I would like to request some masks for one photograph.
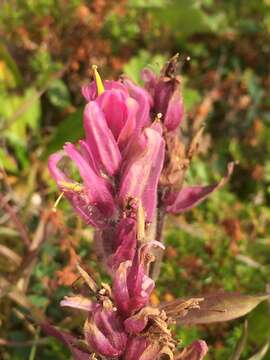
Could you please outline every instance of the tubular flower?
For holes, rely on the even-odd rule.
[[[162,114],[162,120],[167,131],[173,131],[177,129],[183,117],[184,111],[183,103],[180,91],[180,82],[179,77],[175,75],[177,69],[178,55],[177,55],[169,61],[163,68],[159,77],[150,69],[147,68],[142,71],[142,77],[145,83],[145,87],[151,96],[152,99],[151,104],[151,111],[153,115]]]
[[[96,308],[90,315],[85,324],[84,328],[84,332],[86,341],[95,352],[101,355],[109,357],[116,358],[120,356],[124,351],[126,347],[127,338],[120,318],[116,311],[113,309],[109,302],[107,308],[98,304]]]
[[[153,280],[147,275],[150,262],[154,261],[154,257],[150,252],[150,248],[154,246],[163,247],[160,243],[154,241],[141,246],[134,257],[133,261],[126,261],[121,263],[114,275],[113,280],[113,287],[114,299],[117,307],[121,312],[127,316],[132,314],[148,304],[150,296],[155,284]]]

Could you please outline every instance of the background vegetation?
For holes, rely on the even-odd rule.
[[[177,52],[181,55],[183,96],[185,100],[186,117],[183,130],[195,129],[205,122],[206,128],[200,155],[193,162],[187,181],[206,183],[218,178],[224,172],[227,162],[233,159],[239,163],[229,184],[196,209],[169,221],[166,232],[167,243],[166,256],[157,290],[152,297],[153,304],[181,296],[195,295],[219,289],[249,293],[265,292],[270,274],[270,160],[269,156],[270,140],[270,0],[91,0],[2,0],[0,7],[0,177],[1,184],[0,242],[0,358],[5,360],[68,359],[69,355],[56,340],[46,338],[32,323],[25,308],[33,312],[42,309],[55,324],[72,330],[79,329],[82,320],[74,313],[59,308],[59,301],[76,283],[77,277],[75,267],[78,255],[84,264],[93,270],[96,256],[91,252],[92,232],[82,224],[65,201],[61,202],[56,213],[51,210],[57,195],[57,190],[47,171],[47,158],[50,153],[60,148],[65,141],[78,139],[82,131],[82,98],[79,87],[90,79],[90,64],[98,64],[103,77],[114,78],[124,72],[140,83],[141,68],[147,64],[158,70],[166,59]],[[197,337],[205,339],[211,348],[207,359],[225,360],[249,359],[269,359],[270,318],[268,304],[262,304],[247,317],[247,328],[243,319],[224,324],[175,329],[185,345]]]

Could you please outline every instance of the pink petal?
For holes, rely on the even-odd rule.
[[[147,128],[138,139],[135,139],[134,144],[130,146],[129,150],[125,157],[125,161],[126,165],[123,169],[120,186],[120,200],[124,205],[128,197],[132,196],[142,200],[142,204],[146,211],[146,217],[147,221],[152,222],[153,212],[156,206],[157,194],[157,186],[164,159],[164,149],[165,145],[163,140],[159,133],[152,129]]]
[[[84,140],[79,140],[80,150],[83,156],[87,161],[89,165],[94,171],[97,175],[100,175],[100,171],[99,171],[97,162],[92,153],[88,143]]]
[[[113,357],[117,357],[122,354],[116,349],[112,346],[108,338],[99,330],[97,326],[93,323],[88,322],[84,329],[85,337],[85,338],[87,342],[94,350],[96,352],[104,356]]]
[[[114,136],[115,140],[117,140],[121,131],[125,124],[128,114],[128,110],[126,104],[126,98],[121,91],[113,90],[105,91],[97,100],[98,105],[99,105],[103,112],[109,128],[112,132]]]
[[[124,329],[117,312],[113,310],[108,309],[98,306],[92,316],[86,321],[84,329],[85,336],[87,341],[92,347],[96,352],[102,355],[110,357],[116,357],[120,356],[123,352],[125,348],[127,340],[127,337],[124,331]]]
[[[84,113],[84,125],[86,136],[86,140],[91,150],[93,157],[97,159],[100,164],[109,175],[114,175],[118,171],[121,161],[121,155],[119,150],[115,139],[107,124],[106,120],[103,113],[99,107],[96,102],[89,102],[86,106]]]
[[[181,95],[180,94],[178,89],[176,89],[174,93],[170,99],[168,105],[164,121],[164,125],[165,125],[168,131],[172,131],[176,129],[179,125],[183,117],[184,112],[184,108]]]
[[[119,267],[115,273],[113,279],[113,287],[112,287],[114,299],[116,304],[117,304],[117,309],[124,315],[128,314],[129,310],[129,307],[130,297],[127,285],[127,272],[131,265],[131,261],[128,261],[121,263]]]
[[[151,343],[151,340],[141,336],[142,337],[133,337],[129,340],[126,351],[124,355],[124,360],[157,360],[160,352],[160,347],[157,342],[158,341],[152,341]]]
[[[88,102],[91,101],[95,100],[98,96],[97,94],[97,90],[95,80],[88,85],[83,86],[82,89],[82,94]],[[112,89],[120,91],[124,94],[128,96],[128,92],[126,88],[122,83],[117,81],[113,81],[105,80],[104,82],[104,86],[105,90],[112,90]]]
[[[115,242],[114,246],[116,250],[113,255],[109,258],[108,262],[110,269],[117,269],[122,262],[133,259],[135,252],[137,243],[136,234],[136,221],[132,219],[126,218],[121,220],[119,224],[117,225],[117,229],[115,237]]]
[[[234,164],[232,161],[228,166],[226,175],[217,183],[212,185],[206,186],[192,186],[184,188],[177,193],[173,193],[168,196],[165,200],[165,204],[167,205],[166,210],[167,212],[177,214],[175,213],[180,213],[188,210],[194,207],[200,203],[205,199],[212,193],[218,189],[226,183],[233,172]]]
[[[120,150],[122,151],[129,142],[133,136],[136,136],[135,131],[136,125],[137,127],[136,120],[137,114],[139,110],[139,106],[137,102],[133,99],[129,97],[126,101],[127,111],[127,116],[126,121],[119,135],[117,140]]]
[[[105,214],[109,216],[113,215],[115,208],[114,201],[112,196],[108,188],[106,181],[102,178],[97,176],[86,161],[73,144],[69,143],[64,145],[64,149],[68,156],[75,162],[77,166],[81,176],[84,182],[85,190],[94,206],[96,206]]]
[[[95,304],[89,299],[82,296],[68,296],[70,297],[65,297],[60,303],[61,306],[66,307],[76,308],[82,310],[84,310],[88,312],[92,312],[95,308]]]
[[[160,315],[160,313],[159,309],[151,307],[146,306],[134,315],[130,317],[124,321],[124,326],[126,331],[131,334],[138,334],[142,332],[145,328],[147,326],[148,322],[151,317],[155,317]]]
[[[63,151],[54,154],[50,156],[48,164],[50,172],[57,183],[61,191],[64,191],[64,195],[70,202],[74,209],[83,219],[86,223],[98,228],[103,228],[107,227],[107,220],[93,202],[91,202],[88,196],[84,191],[80,192],[76,192],[72,190],[64,188],[61,184],[61,182],[74,183],[73,180],[70,179],[59,169],[58,164],[65,154]],[[108,192],[108,190],[105,191]]]
[[[137,117],[137,129],[141,129],[146,126],[150,124],[150,106],[152,102],[151,96],[142,88],[136,85],[131,81],[126,78],[122,81],[127,88],[131,97],[133,98],[138,102],[140,111],[138,112]]]
[[[141,77],[145,84],[145,87],[148,92],[153,96],[154,96],[155,90],[156,84],[157,86],[158,79],[157,74],[156,76],[155,72],[148,68],[144,68],[141,73]]]

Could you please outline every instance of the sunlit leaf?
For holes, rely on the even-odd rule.
[[[244,295],[233,293],[220,292],[214,294],[203,296],[204,301],[200,302],[200,308],[191,309],[184,317],[176,318],[182,324],[202,324],[220,322],[231,320],[238,318],[245,315],[251,311],[261,302],[269,298],[269,295],[262,295],[256,296]]]

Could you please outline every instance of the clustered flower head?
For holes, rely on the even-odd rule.
[[[183,187],[184,176],[192,157],[196,153],[201,132],[186,146],[179,140],[179,129],[184,113],[177,67],[178,60],[176,55],[166,64],[159,75],[147,68],[142,72],[145,88],[138,86],[124,76],[118,81],[102,81],[96,67],[93,67],[94,81],[82,88],[82,93],[86,101],[83,117],[85,137],[76,144],[66,143],[63,150],[51,155],[49,161],[49,169],[61,192],[71,204],[78,215],[89,225],[95,228],[95,241],[97,254],[111,277],[112,285],[104,284],[97,285],[96,281],[78,265],[78,270],[91,291],[91,298],[76,295],[65,298],[60,305],[78,308],[86,313],[83,348],[78,339],[47,324],[44,329],[64,342],[70,349],[75,359],[107,359],[140,360],[170,359],[193,360],[203,359],[207,351],[206,343],[199,340],[180,350],[170,328],[177,318],[184,316],[191,309],[198,308],[202,299],[179,300],[172,304],[165,304],[155,307],[150,305],[150,296],[155,286],[154,278],[157,277],[156,260],[164,249],[162,242],[162,226],[166,212],[176,214],[191,209],[224,183],[232,172],[233,164],[228,164],[228,174],[217,184],[206,186],[191,186]],[[67,175],[61,166],[63,157],[68,157],[77,167],[81,180],[75,181]]]

